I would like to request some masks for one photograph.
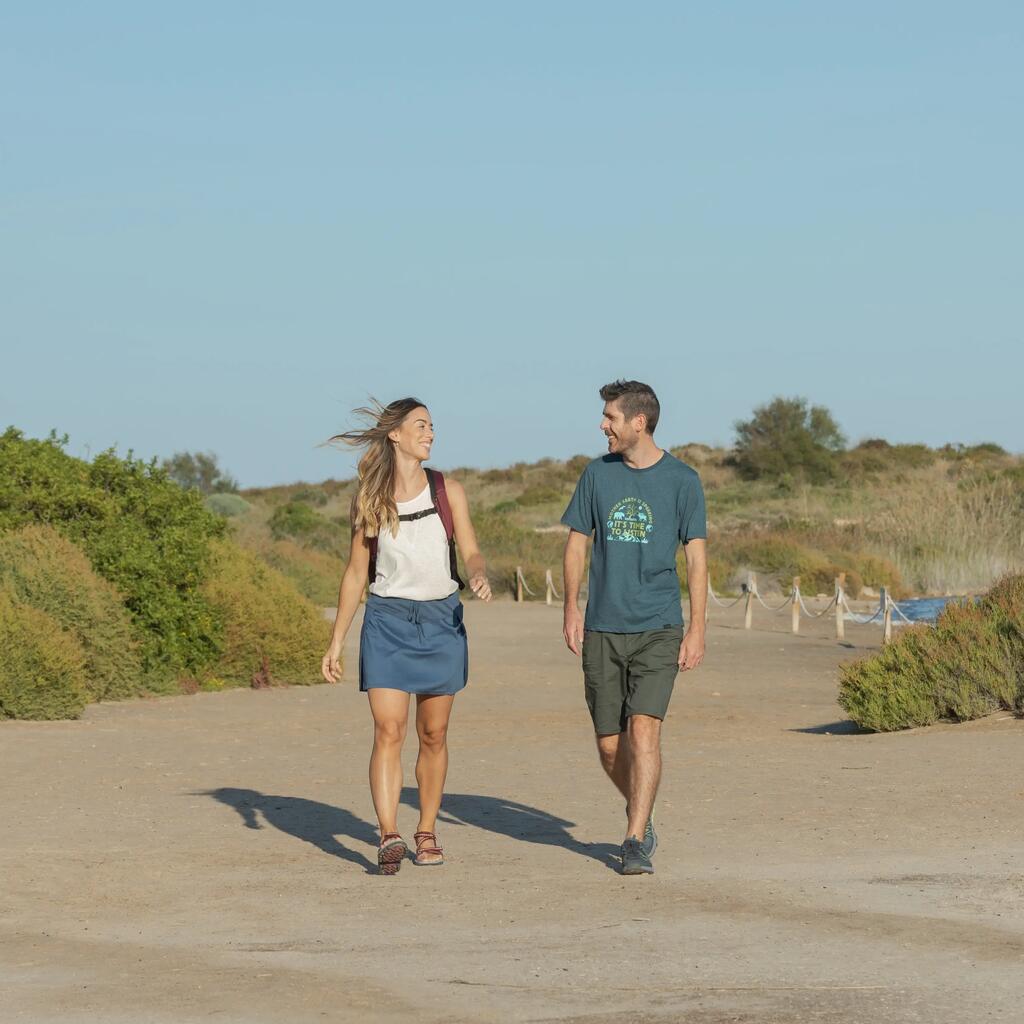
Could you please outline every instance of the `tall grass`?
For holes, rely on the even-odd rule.
[[[886,552],[906,580],[919,590],[960,593],[979,590],[1004,573],[1024,569],[1024,499],[1014,480],[1006,476],[957,479],[931,471],[903,484],[881,511],[876,514],[865,530],[876,545]]]
[[[774,578],[784,590],[793,575],[800,575],[803,589],[830,592],[834,576],[845,571],[850,592],[856,594],[860,586],[886,586],[898,597],[914,593],[980,592],[1003,572],[1024,568],[1024,461],[986,447],[933,449],[872,440],[842,455],[840,476],[825,484],[741,480],[729,451],[693,443],[670,450],[699,471],[707,494],[712,582],[718,591],[738,586],[749,569],[759,573],[762,583]],[[529,582],[541,584],[549,567],[559,580],[564,537],[555,528],[588,457],[580,455],[564,462],[548,459],[488,471],[464,468],[448,473],[464,485],[497,593],[512,592],[515,565],[523,565]],[[325,577],[343,566],[344,545],[333,547],[330,533],[344,518],[355,481],[327,481],[322,487],[328,502],[320,505],[316,485],[300,484],[245,493],[254,506],[252,514],[236,518],[239,541],[297,580],[306,595],[335,598],[338,582]],[[271,545],[269,523],[273,511],[301,501],[311,507],[306,519],[317,524],[317,531],[291,533],[288,551]],[[326,550],[343,556],[333,566],[313,556]]]

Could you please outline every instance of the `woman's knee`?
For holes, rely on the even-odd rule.
[[[375,721],[374,726],[375,741],[378,745],[387,746],[400,745],[404,740],[406,732],[406,724],[399,720],[385,720]]]
[[[447,729],[447,724],[433,725],[426,725],[422,724],[418,726],[418,732],[421,745],[432,751],[439,751],[444,748],[446,743]]]

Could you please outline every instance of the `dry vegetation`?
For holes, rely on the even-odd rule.
[[[762,590],[800,574],[805,592],[828,591],[837,572],[846,571],[850,592],[886,584],[896,595],[981,592],[1004,572],[1024,568],[1024,461],[992,446],[930,448],[869,441],[836,456],[834,476],[827,483],[742,478],[732,452],[692,443],[671,451],[699,471],[707,494],[713,586],[724,593],[736,588],[749,570],[758,572]],[[534,590],[542,593],[545,569],[552,568],[559,581],[563,532],[557,522],[589,457],[581,455],[567,461],[545,460],[489,470],[462,468],[448,471],[466,487],[480,540],[498,592],[512,592],[516,565],[520,565]],[[330,480],[320,485],[298,484],[242,492],[250,507],[232,518],[237,540],[294,580],[302,593],[323,604],[334,604],[348,544],[348,512],[355,482]]]

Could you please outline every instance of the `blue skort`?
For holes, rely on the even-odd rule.
[[[465,687],[468,677],[468,645],[460,597],[457,591],[447,598],[433,601],[416,601],[399,598],[384,598],[371,594],[367,598],[360,637],[359,670],[361,691],[376,688],[396,689],[415,694],[453,694]]]

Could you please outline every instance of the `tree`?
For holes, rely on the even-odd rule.
[[[836,468],[835,455],[845,446],[845,439],[830,412],[823,406],[808,407],[807,399],[777,397],[767,404],[756,408],[750,420],[736,422],[736,462],[741,474],[750,479],[765,478],[800,477],[819,483],[834,476]]]
[[[236,480],[219,468],[217,456],[211,452],[201,453],[178,452],[172,458],[163,460],[162,467],[173,480],[185,489],[196,489],[205,495],[216,493],[238,491],[238,485]]]

